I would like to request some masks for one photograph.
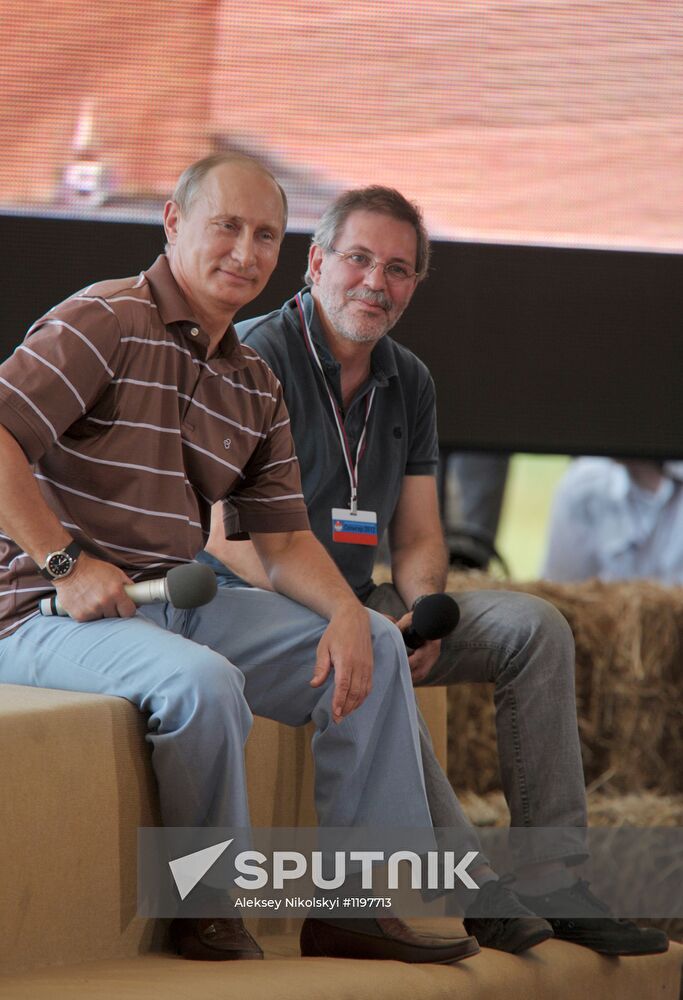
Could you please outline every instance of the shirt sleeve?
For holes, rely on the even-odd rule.
[[[422,373],[420,384],[414,428],[410,441],[405,470],[405,475],[436,475],[439,457],[439,451],[436,412],[436,397],[433,379],[425,368]]]
[[[0,422],[14,437],[31,463],[37,462],[74,422],[83,417],[111,382],[120,345],[120,330],[116,317],[102,299],[73,299],[62,303],[39,320],[29,331],[24,341],[0,367]]]
[[[282,395],[282,388],[273,377],[275,401],[272,419],[265,438],[256,450],[244,470],[245,481],[224,502],[224,523],[226,539],[244,538],[251,532],[281,532],[310,529],[310,525],[302,490],[299,466],[290,427],[290,420]]]
[[[291,365],[287,366],[288,352],[287,328],[275,320],[271,322],[257,320],[255,326],[253,321],[247,321],[237,324],[236,329],[240,341],[254,351],[264,360],[278,380],[282,383],[284,391],[288,380],[287,375]]]
[[[548,532],[546,551],[540,577],[557,582],[567,582],[584,580],[599,575],[600,563],[596,549],[595,529],[587,518],[580,513],[571,485],[571,476],[562,480],[557,488],[553,502]]]

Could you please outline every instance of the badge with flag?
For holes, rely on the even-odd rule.
[[[374,546],[378,545],[377,518],[376,513],[371,511],[358,511],[354,513],[349,509],[332,509],[332,536],[333,542]]]

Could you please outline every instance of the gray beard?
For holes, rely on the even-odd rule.
[[[355,326],[349,326],[346,321],[343,310],[335,307],[332,303],[328,301],[328,297],[319,290],[318,294],[323,308],[336,333],[342,338],[350,342],[367,344],[377,342],[392,328],[387,321],[382,330],[363,331]]]
[[[379,340],[387,331],[385,330],[378,334],[372,333],[365,334],[359,331],[350,329],[339,325],[338,321],[333,319],[333,324],[338,335],[345,340],[356,343],[371,343]]]

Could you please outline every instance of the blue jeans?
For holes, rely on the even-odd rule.
[[[331,719],[332,675],[320,689],[310,687],[318,642],[328,622],[283,596],[249,588],[221,589],[210,605],[183,612],[166,605],[146,606],[132,619],[106,619],[82,624],[68,618],[33,618],[0,643],[0,682],[121,696],[145,713],[164,825],[246,827],[249,823],[243,751],[254,712],[295,727],[314,720],[315,796],[319,822],[325,826],[431,826],[423,779],[416,712],[406,654],[398,630],[385,619],[371,612],[375,665],[372,691],[360,708],[337,725]]]

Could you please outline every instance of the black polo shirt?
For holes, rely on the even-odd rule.
[[[361,600],[365,599],[372,589],[372,573],[376,551],[372,546],[332,542],[332,508],[349,508],[351,488],[331,405],[320,371],[307,349],[295,300],[289,300],[279,311],[235,325],[240,340],[263,357],[282,384],[301,472],[304,496],[313,532],[323,544]],[[376,511],[380,539],[391,522],[405,475],[435,475],[438,457],[434,383],[425,365],[410,351],[385,335],[372,351],[370,377],[360,389],[344,415],[345,430],[354,456],[365,418],[367,394],[377,387],[369,418],[365,446],[358,470],[358,509]],[[303,293],[304,311],[328,382],[341,409],[340,366],[330,353],[309,291]]]

